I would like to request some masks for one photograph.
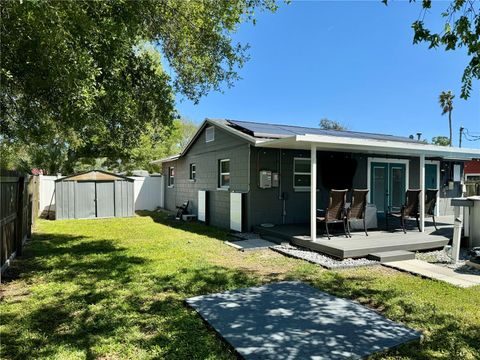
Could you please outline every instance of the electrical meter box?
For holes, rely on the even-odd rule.
[[[263,189],[271,188],[272,186],[272,172],[270,171],[262,170],[264,171],[260,171],[259,177],[260,179],[259,183],[259,187]]]
[[[272,187],[277,188],[279,187],[279,174],[277,173],[272,173]]]

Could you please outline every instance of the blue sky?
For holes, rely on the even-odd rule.
[[[452,90],[456,95],[453,114],[454,144],[458,145],[458,130],[460,125],[480,135],[480,83],[475,81],[471,98],[467,101],[460,99],[461,76],[468,59],[464,50],[446,52],[442,49],[428,50],[426,45],[413,45],[411,23],[419,18],[421,5],[397,2],[385,6],[378,1],[350,2],[294,2],[289,5],[282,4],[276,13],[259,13],[256,25],[243,24],[233,38],[237,41],[250,44],[250,60],[239,72],[241,79],[223,93],[213,92],[201,99],[198,105],[177,96],[177,106],[181,115],[199,123],[206,117],[313,126],[318,126],[319,120],[326,117],[346,124],[350,130],[387,133],[406,136],[420,132],[430,141],[434,135],[448,135],[448,118],[441,115],[437,97],[442,90]],[[447,2],[434,2],[432,11],[425,18],[428,25],[437,30],[444,29],[439,13],[445,9]],[[480,147],[480,141],[470,142],[464,140],[464,147]]]

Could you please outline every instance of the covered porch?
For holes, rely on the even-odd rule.
[[[405,234],[400,230],[390,231],[382,230],[370,231],[367,237],[363,231],[352,232],[352,238],[347,238],[340,232],[336,234],[329,239],[321,234],[318,234],[315,240],[311,241],[309,232],[310,228],[310,224],[293,224],[277,225],[268,228],[260,226],[255,227],[254,231],[267,239],[274,239],[288,242],[293,245],[305,248],[326,254],[341,259],[348,258],[365,257],[374,253],[396,251],[400,250],[415,251],[440,248],[448,244],[453,234],[453,216],[443,216],[438,219],[437,224],[438,230],[435,230],[432,223],[428,221],[425,222],[424,232],[419,232],[418,229],[412,228]]]
[[[446,194],[454,188],[461,193],[461,164],[465,161],[480,156],[480,150],[438,146],[419,142],[408,143],[381,138],[377,139],[313,134],[305,134],[265,141],[257,145],[262,148],[306,150],[310,153],[309,161],[310,167],[309,171],[304,170],[300,175],[304,184],[303,189],[309,192],[310,201],[306,205],[309,209],[309,231],[305,233],[303,225],[301,233],[292,234],[295,242],[301,242],[302,246],[331,252],[336,248],[335,256],[353,253],[348,250],[340,250],[346,244],[360,244],[365,250],[354,252],[352,256],[362,256],[359,252],[365,252],[368,247],[367,243],[375,244],[377,240],[396,238],[397,248],[408,242],[406,246],[413,250],[443,246],[449,241],[444,235],[442,241],[427,228],[425,212],[425,197],[427,186],[432,189],[436,188],[438,194]],[[399,233],[378,233],[367,236],[357,233],[352,238],[333,241],[340,245],[328,245],[328,249],[318,243],[327,240],[317,239],[317,221],[319,206],[318,199],[320,182],[317,178],[319,174],[318,163],[319,153],[336,152],[355,154],[365,154],[368,158],[368,166],[365,165],[369,203],[375,203],[379,222],[386,217],[388,210],[394,206],[399,207],[403,204],[405,191],[414,188],[420,191],[418,204],[419,230],[407,234]],[[345,180],[348,174],[344,169],[349,163],[339,165],[331,164],[330,168],[322,168],[322,176],[329,175],[329,186],[322,186],[327,189],[347,189]],[[458,162],[448,170],[446,182],[440,180],[441,161],[449,161]],[[434,163],[434,181],[426,181],[426,167]],[[278,227],[287,232],[295,232],[298,226],[289,227],[285,224]],[[378,174],[382,174],[381,182],[377,182]],[[424,248],[417,243],[425,243]],[[308,163],[303,166],[308,169]],[[439,205],[437,200],[437,215]],[[313,242],[308,246],[308,241]],[[349,185],[351,191],[353,186]]]

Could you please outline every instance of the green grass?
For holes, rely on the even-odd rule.
[[[423,279],[382,267],[335,271],[329,271],[302,261],[284,257],[270,250],[241,253],[223,244],[228,235],[220,230],[198,224],[169,222],[163,214],[144,213],[134,218],[124,219],[62,221],[39,221],[33,239],[26,248],[24,254],[7,273],[7,281],[1,285],[2,294],[0,319],[1,359],[30,359],[46,358],[57,359],[139,359],[162,358],[195,359],[234,359],[234,354],[202,321],[196,313],[185,306],[183,300],[188,297],[286,279],[295,279],[305,281],[320,289],[339,296],[356,300],[381,312],[392,320],[401,322],[424,333],[423,342],[406,345],[375,357],[397,359],[480,359],[480,288],[461,289],[439,282]]]

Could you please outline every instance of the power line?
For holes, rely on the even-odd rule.
[[[480,135],[472,135],[478,132],[476,132],[470,133],[468,129],[462,127],[461,134],[463,134],[463,138],[468,141],[480,141]]]

